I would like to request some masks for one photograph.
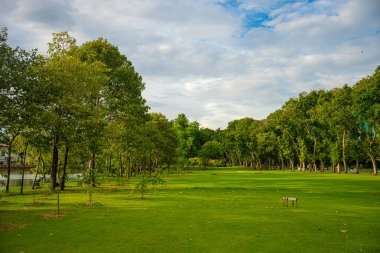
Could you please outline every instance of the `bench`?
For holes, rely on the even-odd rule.
[[[288,207],[288,201],[292,201],[292,207],[294,207],[294,203],[297,208],[298,206],[298,198],[296,197],[283,197],[283,205],[284,207],[286,203],[286,207]]]

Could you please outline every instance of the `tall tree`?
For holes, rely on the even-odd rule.
[[[126,155],[127,150],[130,151],[136,147],[135,143],[139,138],[136,136],[140,134],[139,126],[143,126],[147,119],[147,111],[146,100],[141,96],[145,86],[140,75],[135,70],[131,62],[123,55],[119,51],[117,47],[111,44],[103,37],[98,39],[84,43],[79,49],[78,55],[82,61],[90,63],[101,62],[110,70],[107,74],[107,78],[102,88],[99,101],[103,104],[98,104],[97,108],[103,110],[103,122],[100,126],[98,120],[98,128],[99,132],[87,138],[89,151],[91,155],[90,163],[93,169],[95,168],[95,153],[100,151],[101,145],[105,141],[101,141],[100,132],[108,132],[108,146],[118,146],[118,161],[122,172],[122,157]],[[117,131],[112,131],[106,130],[106,128],[117,129]],[[119,143],[110,143],[111,140]],[[95,125],[93,121],[89,126]]]
[[[168,168],[172,164],[176,162],[177,154],[176,156],[177,146],[177,138],[176,133],[172,125],[163,114],[159,113],[150,113],[150,120],[146,124],[146,128],[149,146],[147,150],[149,151],[149,162],[151,170],[157,169],[161,165],[166,164]]]
[[[177,152],[179,156],[180,163],[185,164],[188,158],[196,157],[198,151],[203,143],[201,141],[200,126],[198,122],[194,121],[190,122],[184,114],[179,114],[173,122],[173,126],[177,134],[178,144]]]
[[[357,82],[353,88],[353,111],[357,120],[357,124],[360,128],[360,139],[364,150],[371,160],[373,169],[373,174],[377,176],[377,171],[376,160],[378,159],[380,152],[380,66],[378,66],[373,74],[373,75],[366,77]]]
[[[90,63],[82,62],[77,55],[78,49],[73,39],[67,32],[53,33],[53,42],[49,44],[48,56],[42,65],[37,68],[40,75],[40,85],[46,87],[45,94],[49,99],[48,103],[41,118],[41,128],[48,132],[53,141],[52,167],[51,170],[51,192],[58,185],[57,176],[58,170],[59,154],[58,150],[61,142],[68,142],[73,134],[87,134],[92,131],[96,130],[96,126],[88,127],[88,122],[97,122],[102,119],[96,107],[100,100],[99,95],[105,79],[105,74],[107,70],[104,65],[98,62]]]
[[[32,97],[29,93],[28,89],[34,81],[33,73],[31,70],[32,66],[36,60],[36,50],[29,52],[18,47],[14,49],[7,44],[7,28],[2,28],[0,32],[0,102],[1,106],[0,115],[0,135],[1,141],[8,144],[8,163],[6,191],[9,192],[10,173],[12,156],[12,144],[16,137],[29,126],[31,125],[31,112],[33,107],[28,99]]]

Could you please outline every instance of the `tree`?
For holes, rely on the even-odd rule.
[[[1,106],[0,115],[0,135],[1,141],[8,144],[8,163],[6,192],[9,192],[10,170],[11,166],[12,146],[13,142],[18,135],[31,124],[31,112],[34,107],[29,99],[35,95],[38,97],[35,93],[31,94],[30,86],[31,87],[35,80],[31,69],[36,59],[36,52],[35,50],[28,52],[19,48],[13,49],[7,45],[7,28],[2,28],[0,32],[0,102]]]
[[[329,110],[330,113],[328,122],[330,123],[330,127],[337,137],[337,140],[341,147],[340,149],[341,153],[341,160],[343,163],[344,172],[347,173],[347,148],[353,134],[353,129],[355,126],[355,120],[352,113],[352,97],[351,95],[352,89],[346,85],[339,89],[334,89],[332,92],[332,99],[330,103],[326,103],[327,107],[326,110]]]
[[[377,170],[376,161],[380,152],[380,113],[380,66],[378,66],[373,75],[363,78],[353,86],[353,113],[356,119],[356,123],[359,128],[360,138],[363,149],[371,160],[373,169],[373,174],[377,176]]]
[[[70,36],[67,32],[53,33],[53,42],[49,44],[48,56],[44,62],[36,69],[40,75],[39,85],[46,87],[44,94],[49,100],[40,119],[40,127],[46,132],[53,141],[53,149],[51,175],[51,192],[58,184],[57,177],[59,160],[58,153],[59,147],[61,142],[66,142],[66,147],[73,135],[82,134],[82,136],[88,136],[90,132],[95,136],[94,130],[98,129],[97,124],[103,120],[103,116],[97,105],[101,103],[99,95],[106,79],[105,74],[107,70],[104,65],[98,62],[90,63],[82,62],[77,56],[78,48],[75,43],[75,39]]]
[[[101,144],[105,142],[109,146],[118,148],[119,175],[121,175],[123,170],[123,157],[127,157],[130,165],[132,162],[132,152],[127,152],[138,148],[138,140],[140,140],[141,129],[147,120],[147,112],[148,108],[145,104],[146,102],[142,95],[145,86],[140,75],[135,70],[131,62],[123,55],[119,51],[117,47],[111,44],[104,37],[99,39],[87,42],[80,47],[78,51],[79,58],[83,61],[89,63],[101,62],[110,70],[106,76],[106,80],[102,88],[100,99],[102,103],[97,105],[98,109],[102,108],[103,116],[98,118],[103,120],[98,122],[97,132],[87,135],[87,145],[91,156],[90,163],[93,170],[95,167],[95,153],[101,152]],[[98,138],[104,134],[107,135],[108,141]],[[94,126],[94,122],[89,122],[88,127]]]
[[[177,118],[173,122],[173,126],[177,134],[178,145],[177,152],[179,156],[180,163],[185,164],[189,158],[196,157],[198,152],[203,144],[202,140],[202,136],[199,123],[195,121],[190,122],[184,114],[179,114]]]
[[[288,160],[290,164],[291,170],[294,171],[294,164],[295,152],[293,144],[293,139],[294,137],[292,133],[292,127],[287,119],[286,110],[278,110],[268,116],[268,122],[271,127],[271,131],[273,131],[276,136],[276,145],[278,149],[278,154],[281,164],[282,170],[284,170],[285,164],[284,160]]]
[[[172,123],[168,121],[164,115],[160,113],[150,113],[150,120],[146,124],[147,135],[149,139],[148,141],[150,148],[149,147],[150,152],[149,159],[154,161],[150,162],[153,166],[150,166],[154,169],[158,168],[162,164],[167,164],[168,167],[175,162],[177,157],[176,153],[177,145],[177,141],[176,134],[173,128]]]
[[[141,191],[141,198],[143,201],[145,194],[145,193],[149,185],[155,186],[160,184],[163,185],[165,184],[165,180],[163,180],[160,176],[158,172],[154,172],[154,173],[145,171],[140,175],[137,183],[136,184],[136,189],[140,189]]]
[[[199,152],[199,157],[203,159],[202,160],[205,167],[207,165],[209,160],[220,160],[224,158],[224,151],[223,147],[219,142],[215,141],[209,141],[204,144]]]
[[[302,169],[305,170],[306,165],[305,164],[307,156],[307,152],[305,144],[306,135],[305,132],[305,126],[304,124],[305,120],[304,115],[300,109],[299,100],[294,98],[290,98],[282,107],[283,112],[280,118],[280,125],[281,123],[283,128],[284,140],[290,143],[291,147],[288,147],[290,154],[291,159],[293,154],[297,157],[299,162]],[[290,161],[291,165],[295,163]],[[300,96],[304,96],[304,94],[300,94]]]

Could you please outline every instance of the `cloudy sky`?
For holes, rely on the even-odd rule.
[[[204,127],[224,129],[229,121],[244,117],[262,119],[279,108],[286,101],[303,91],[340,87],[345,83],[352,85],[362,77],[371,74],[380,63],[380,0],[297,1],[283,0],[76,0],[0,0],[0,25],[8,27],[9,44],[27,49],[37,48],[44,54],[53,32],[67,31],[75,37],[79,44],[100,37],[106,38],[131,60],[146,83],[145,97],[152,112],[163,112],[170,120],[183,113],[192,120],[197,120]]]

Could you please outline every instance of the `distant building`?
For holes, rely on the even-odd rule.
[[[7,165],[9,157],[7,151],[8,153],[8,148],[9,146],[5,144],[0,144],[0,165]],[[21,162],[21,160],[20,156],[16,154],[12,154],[11,157],[11,164],[14,165]]]

